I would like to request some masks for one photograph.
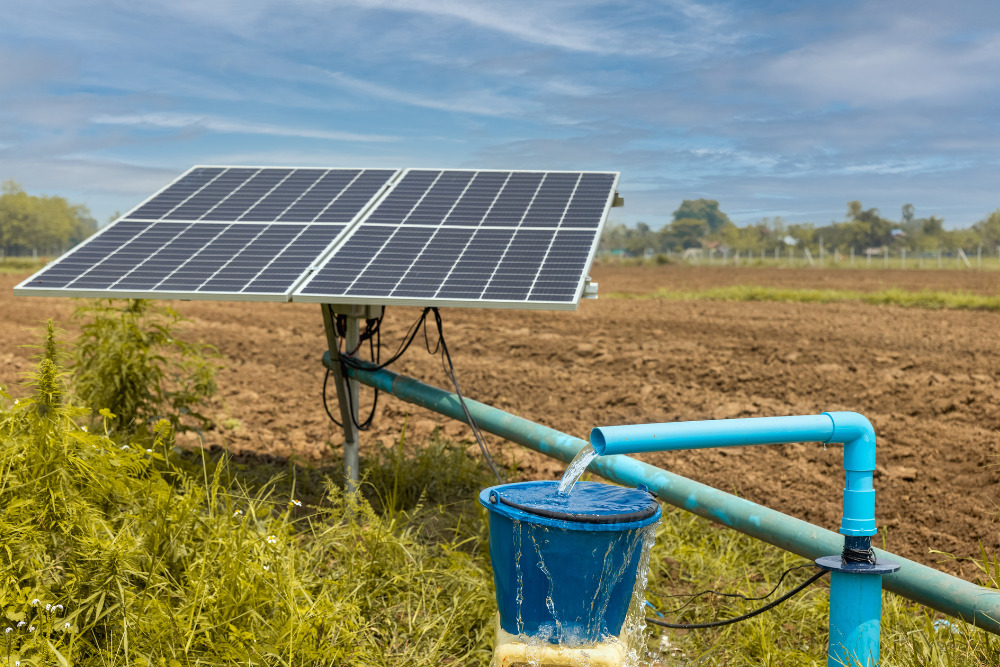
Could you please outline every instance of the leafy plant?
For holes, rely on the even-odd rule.
[[[412,518],[404,510],[380,517],[359,494],[347,494],[327,480],[323,496],[310,505],[297,498],[294,485],[265,484],[251,492],[242,487],[225,458],[214,464],[201,452],[184,454],[173,446],[170,422],[161,419],[151,428],[152,447],[137,446],[142,440],[108,437],[115,419],[104,409],[98,428],[88,427],[89,410],[75,406],[64,385],[52,329],[32,381],[34,394],[18,401],[0,389],[0,638],[0,665],[165,665],[397,665],[486,664],[493,595],[487,562],[478,549],[460,549],[454,542],[419,540]]]
[[[192,430],[192,424],[205,428],[212,422],[200,411],[200,405],[215,393],[216,354],[211,346],[186,342],[176,337],[183,318],[172,308],[145,300],[87,302],[76,309],[75,316],[84,320],[81,337],[74,351],[74,388],[77,394],[95,414],[104,408],[117,416],[117,427],[128,432],[146,429],[159,418],[168,419],[175,431]]]

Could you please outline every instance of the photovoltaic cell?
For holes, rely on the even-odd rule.
[[[59,294],[69,296],[135,296],[196,298],[286,299],[308,270],[352,222],[358,218],[396,174],[395,170],[196,167],[115,223],[17,287],[16,294]]]
[[[467,170],[408,170],[353,232],[293,296],[293,300],[305,301],[469,305],[500,305],[510,307],[574,307],[581,294],[583,282],[617,184],[616,173],[473,171]]]

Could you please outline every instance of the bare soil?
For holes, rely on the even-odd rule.
[[[931,549],[966,557],[979,555],[979,542],[995,553],[1000,547],[1000,337],[1000,314],[984,312],[936,311],[852,304],[732,303],[603,299],[583,302],[576,312],[444,310],[445,333],[465,395],[581,438],[597,425],[814,413],[830,410],[855,410],[871,418],[878,434],[877,517],[887,548],[909,558],[974,579],[972,563],[944,560]],[[188,318],[187,337],[216,345],[224,358],[219,394],[209,409],[219,426],[205,434],[207,444],[316,462],[330,458],[342,442],[340,431],[327,420],[320,398],[324,372],[319,360],[326,343],[318,305],[187,302],[174,304]],[[795,445],[648,455],[649,462],[831,529],[839,527],[843,455],[837,446]],[[603,294],[744,284],[871,291],[890,287],[943,289],[988,294],[1000,293],[1000,272],[594,266],[592,273]],[[14,298],[10,288],[25,276],[0,275],[0,385],[9,386],[29,367],[39,328],[49,316],[74,335],[69,299]],[[363,435],[362,450],[397,441],[405,421],[408,440],[418,442],[438,428],[455,440],[471,439],[466,426],[383,395],[372,431]],[[438,358],[423,352],[421,339],[393,369],[438,386],[448,386]],[[558,478],[563,464],[493,438],[490,444],[517,458],[523,478]],[[391,350],[419,312],[417,308],[388,309],[383,340]]]

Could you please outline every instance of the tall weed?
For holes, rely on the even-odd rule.
[[[81,336],[74,350],[73,378],[75,392],[95,414],[104,408],[117,416],[116,427],[127,432],[145,431],[160,418],[168,419],[175,431],[209,426],[210,421],[200,410],[200,404],[215,393],[216,354],[210,346],[185,342],[177,336],[183,318],[172,308],[146,300],[134,299],[125,301],[103,300],[85,303],[76,309],[75,316],[83,320]]]

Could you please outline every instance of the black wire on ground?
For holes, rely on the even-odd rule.
[[[686,594],[662,595],[654,593],[649,594],[662,600],[677,598],[689,598],[684,604],[677,608],[665,613],[668,614],[677,614],[695,601],[699,597],[710,594],[722,597],[737,598],[747,601],[760,601],[771,597],[778,589],[787,575],[796,570],[800,569],[817,567],[814,563],[808,563],[803,565],[791,567],[783,572],[774,586],[767,594],[757,597],[748,596],[738,593],[734,593],[722,592],[710,589],[705,590],[694,594]]]
[[[723,626],[747,620],[773,608],[791,598],[825,575],[827,571],[822,569],[798,586],[772,602],[762,607],[737,617],[723,620],[704,623],[670,623],[653,618],[647,617],[645,621],[662,627],[674,629],[703,629]]]

